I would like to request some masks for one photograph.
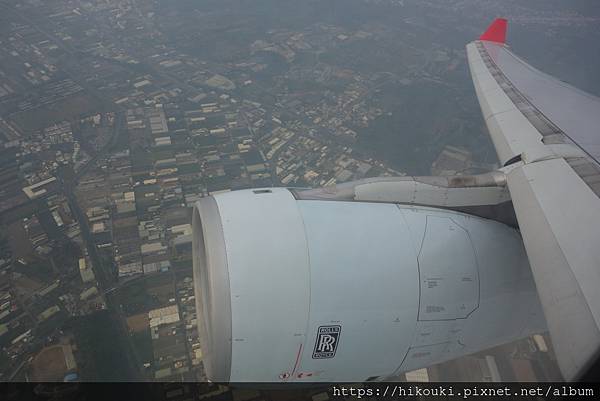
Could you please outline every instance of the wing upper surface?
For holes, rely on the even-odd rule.
[[[596,160],[600,161],[600,98],[587,93],[540,71],[531,66],[513,53],[505,45],[484,41],[481,44],[491,59],[506,78],[537,110],[573,141]]]
[[[578,378],[597,354],[600,346],[600,214],[600,99],[556,79],[532,67],[511,52],[507,46],[498,41],[478,40],[467,45],[469,64],[476,92],[484,118],[500,160],[507,168],[507,182],[560,367],[565,379],[571,380]]]

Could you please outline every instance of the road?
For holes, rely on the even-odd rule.
[[[108,311],[119,327],[120,335],[127,346],[123,347],[130,366],[131,380],[143,380],[140,370],[141,363],[137,359],[124,317],[113,296],[116,290],[130,281],[123,283],[117,283],[116,275],[111,266],[106,263],[101,256],[92,236],[86,215],[79,205],[75,192],[78,181],[88,172],[96,166],[96,162],[110,152],[118,142],[124,126],[124,119],[123,108],[115,104],[83,79],[79,79],[81,72],[63,62],[59,68],[87,92],[105,104],[111,104],[111,109],[116,110],[113,132],[109,141],[98,153],[75,173],[65,169],[56,172],[60,188],[66,198],[73,215],[79,223],[84,244],[92,264],[92,268],[97,280],[100,293],[104,294]],[[101,57],[84,54],[66,44],[62,40],[46,29],[45,21],[38,21],[3,2],[0,2],[0,12],[8,13],[30,26],[56,45],[76,62],[80,57],[97,58]],[[170,81],[182,85],[185,89],[197,92],[196,89],[180,81],[175,77],[157,71],[151,67],[152,72]],[[113,60],[101,58],[105,61]]]

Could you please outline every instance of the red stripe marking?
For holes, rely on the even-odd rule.
[[[479,40],[491,41],[504,44],[506,42],[507,20],[502,18],[496,18],[484,33],[480,36]]]
[[[298,366],[299,360],[300,358],[303,345],[304,344],[300,344],[300,346],[297,353],[296,359],[293,370],[290,376],[293,377],[295,373]]]

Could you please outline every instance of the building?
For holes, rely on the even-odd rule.
[[[96,278],[91,268],[89,268],[85,258],[80,258],[79,261],[79,267],[81,278],[84,284],[92,281]]]
[[[174,323],[179,321],[180,319],[178,307],[177,305],[172,305],[166,307],[155,309],[148,312],[149,324],[151,328],[161,325],[166,324]]]
[[[419,369],[408,372],[405,373],[406,381],[411,382],[428,382],[430,381],[428,373],[427,368],[421,368],[423,369]]]
[[[464,149],[452,146],[446,146],[435,161],[433,163],[431,169],[432,175],[453,175],[460,174],[469,169],[472,164],[472,156],[470,152]]]
[[[137,262],[133,262],[124,264],[119,264],[118,271],[119,269],[119,277],[124,277],[142,273],[143,269],[141,261],[135,261]]]
[[[80,297],[81,300],[86,300],[95,295],[98,294],[98,289],[94,286],[93,286],[81,292]]]

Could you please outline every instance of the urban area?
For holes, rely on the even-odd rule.
[[[191,259],[191,206],[204,195],[239,189],[266,186],[319,187],[370,177],[383,176],[475,173],[495,169],[497,161],[480,113],[468,73],[464,45],[504,9],[494,1],[367,0],[306,2],[279,1],[1,0],[0,5],[0,381],[132,381],[205,382],[198,333]],[[546,332],[530,338],[460,359],[405,374],[400,380],[538,381],[557,380],[560,376]],[[584,36],[600,22],[600,18],[565,10],[551,2],[540,10],[511,2],[510,15],[516,31],[536,28],[549,41],[565,28]],[[228,395],[235,400],[266,399],[258,390],[234,390],[206,382],[195,387],[186,383],[168,388],[168,400]],[[309,394],[316,401],[331,397],[322,391]]]

